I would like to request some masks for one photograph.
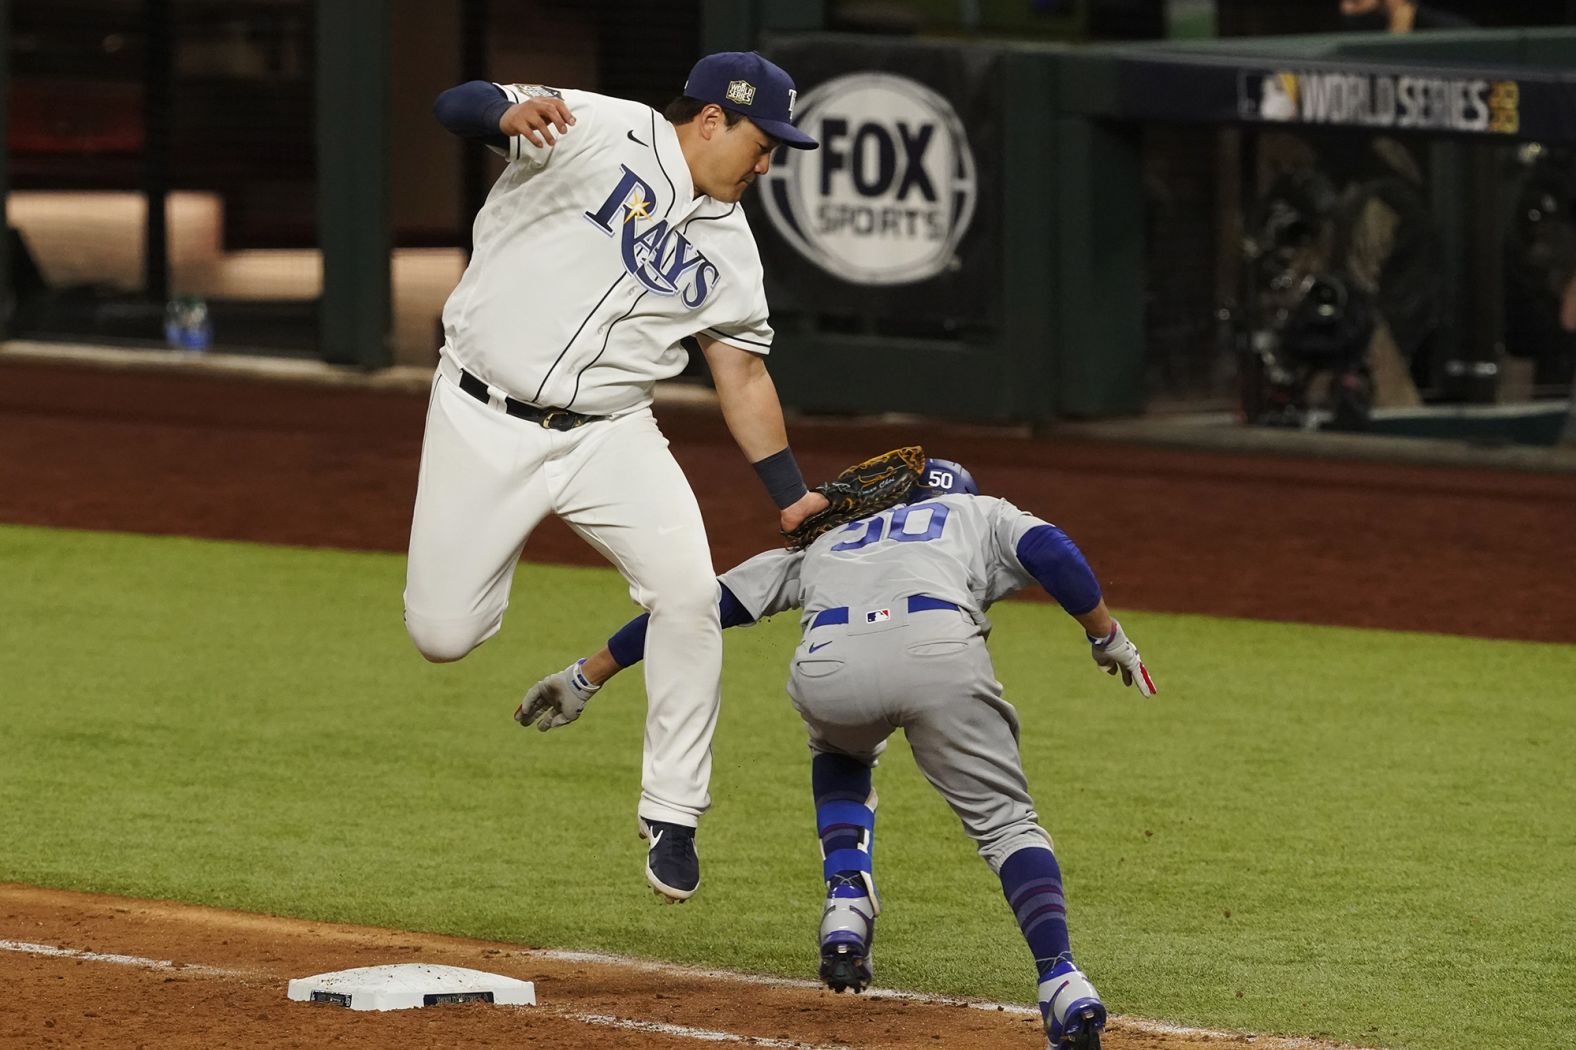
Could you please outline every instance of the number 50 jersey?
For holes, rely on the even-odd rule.
[[[721,580],[756,620],[795,607],[803,608],[802,626],[807,628],[819,611],[843,606],[853,615],[892,607],[910,595],[923,595],[953,603],[972,617],[985,633],[991,628],[985,612],[992,603],[1037,581],[1017,558],[1016,549],[1024,534],[1046,522],[1002,499],[961,494],[944,496],[895,507],[822,535],[803,552],[771,551],[755,556],[723,574]]]

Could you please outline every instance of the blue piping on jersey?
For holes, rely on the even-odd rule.
[[[628,271],[622,271],[593,307],[585,316],[575,331],[547,370],[532,401],[539,404],[542,393],[550,376],[587,323],[622,280],[629,275]]]
[[[725,333],[714,327],[703,330],[714,335],[718,341],[727,342],[731,344],[743,343],[768,349],[771,344],[765,341],[748,339],[741,336]]]
[[[578,396],[581,378],[586,370],[597,362],[604,353],[610,341],[613,328],[633,314],[636,307],[643,298],[650,293],[648,289],[642,291],[630,305],[624,314],[608,324],[604,333],[604,340],[596,355],[576,373],[574,390],[570,398],[563,407],[567,409],[572,407]]]
[[[667,171],[660,154],[655,126],[657,112],[654,108],[650,110],[651,127],[650,125],[651,150],[669,187],[670,201],[669,208],[664,213],[664,218],[670,211],[677,199],[676,189]]]
[[[1077,616],[1093,610],[1102,599],[1101,589],[1082,553],[1069,537],[1054,525],[1043,524],[1030,529],[1020,540],[1015,551],[1020,563],[1070,615]]]
[[[498,130],[498,124],[504,112],[514,104],[498,85],[483,80],[474,80],[442,92],[434,102],[434,115],[447,130],[463,137],[479,139],[492,145],[507,146],[510,140]],[[539,404],[546,384],[551,375],[592,317],[628,273],[620,274],[586,315],[548,369],[531,401]],[[579,379],[578,375],[574,395],[578,396]],[[669,178],[670,198],[672,194],[672,184]]]
[[[552,371],[557,367],[584,327],[623,277],[628,275],[627,271],[618,278],[588,314],[555,359],[545,375],[534,399],[538,402]],[[677,202],[676,190],[663,162],[658,148],[655,129],[656,110],[650,110],[652,144],[650,148],[669,187],[669,203],[662,213],[665,220]],[[605,351],[612,327],[629,316],[635,306],[647,293],[643,291],[636,299],[625,314],[610,324],[602,346],[592,360],[577,373],[574,391],[569,403],[560,407],[569,408],[578,396],[580,379],[586,369],[596,362]]]

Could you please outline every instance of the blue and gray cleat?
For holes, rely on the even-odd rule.
[[[1107,1012],[1091,982],[1072,963],[1066,963],[1039,984],[1039,1003],[1048,1040],[1049,1050],[1099,1050],[1101,1032],[1106,1024]]]
[[[820,929],[820,979],[835,991],[863,991],[872,981],[870,954],[876,910],[863,880],[857,877],[839,876],[829,887]]]

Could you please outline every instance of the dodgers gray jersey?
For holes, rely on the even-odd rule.
[[[442,312],[447,347],[461,365],[507,395],[535,404],[603,415],[623,414],[650,404],[654,382],[680,373],[687,359],[681,340],[700,333],[748,351],[766,354],[772,341],[758,250],[740,205],[697,195],[674,127],[647,105],[582,91],[550,89],[534,85],[498,85],[513,102],[544,93],[559,94],[577,121],[550,147],[538,147],[522,136],[513,136],[505,153],[509,161],[474,221],[474,256]]]
[[[803,624],[825,608],[877,609],[910,595],[921,594],[951,602],[968,612],[987,633],[990,627],[985,611],[993,602],[1037,581],[1016,558],[1017,543],[1028,531],[1046,522],[1000,498],[957,494],[901,505],[822,535],[803,552],[771,551],[755,556],[722,575],[721,580],[756,620],[795,607],[804,609]]]

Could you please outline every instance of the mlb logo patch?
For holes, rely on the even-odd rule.
[[[557,89],[549,86],[536,84],[513,84],[512,87],[521,94],[531,97],[550,97],[562,99],[562,93]]]
[[[725,98],[730,102],[741,105],[752,105],[756,91],[755,86],[744,80],[734,80],[729,83],[725,93]]]
[[[865,620],[866,624],[874,624],[886,621],[891,619],[891,613],[890,609],[879,609],[865,612]]]

